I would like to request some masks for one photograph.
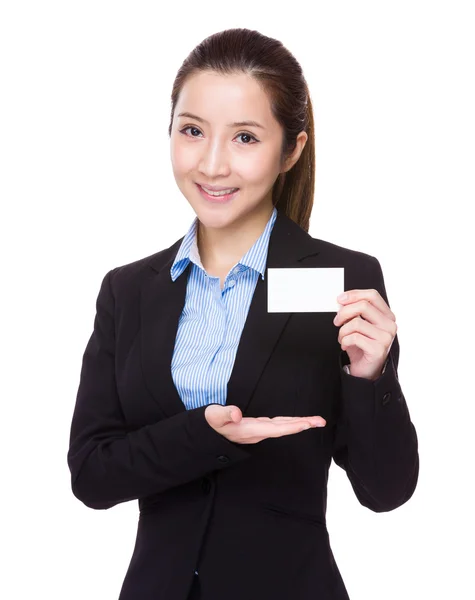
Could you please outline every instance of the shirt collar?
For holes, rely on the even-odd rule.
[[[190,261],[199,267],[204,270],[201,261],[197,244],[197,239],[198,217],[195,217],[179,248],[172,266],[170,272],[172,280],[175,281],[184,271],[187,267]],[[269,241],[272,229],[277,217],[277,210],[275,206],[263,232],[259,238],[248,251],[240,260],[238,264],[251,268],[261,274],[263,280],[264,276]]]

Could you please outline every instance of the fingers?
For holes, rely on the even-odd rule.
[[[239,422],[231,422],[229,418],[229,412],[227,412],[227,416],[224,424],[217,428],[218,432],[231,441],[244,444],[253,443],[258,443],[267,438],[274,438],[298,433],[312,427],[325,427],[326,421],[323,417],[319,416],[300,417],[280,416],[272,418],[266,417],[242,417]]]
[[[292,421],[304,419],[309,419],[307,420],[315,419],[313,420],[319,419],[324,421],[323,417],[317,416],[305,416],[307,417],[301,416],[303,417],[297,416],[287,416],[267,417],[261,416],[263,417],[254,417],[255,420],[266,421]]]
[[[260,421],[268,422],[269,421],[293,421],[297,419],[301,419],[301,417],[300,417],[299,417],[277,416],[279,417],[272,417],[274,418],[266,417],[256,417],[253,419]]]
[[[322,426],[326,425],[326,421],[323,417],[319,416],[309,416],[307,417],[275,417],[271,419],[271,421],[280,423],[293,422],[291,421],[299,422],[303,422],[318,426]]]
[[[269,437],[277,437],[297,433],[311,427],[325,427],[326,421],[322,416],[298,417],[292,417],[280,416],[272,418],[264,417],[251,418],[247,421],[250,435],[262,437],[262,439]]]
[[[267,428],[253,433],[262,437],[262,439],[269,438],[275,438],[295,434],[314,427],[321,427],[325,424],[320,422],[314,422],[312,423],[306,420],[302,421],[288,422],[284,421],[272,424]]]
[[[276,417],[270,418],[271,419],[269,420],[282,422],[287,421],[292,421],[305,419],[310,420],[320,420],[324,421],[323,417],[317,416],[300,417],[296,416],[294,417],[284,416],[280,416]],[[265,419],[269,419],[268,417],[260,417]]]

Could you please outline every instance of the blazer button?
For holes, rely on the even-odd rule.
[[[210,492],[211,486],[209,479],[205,478],[203,478],[201,485],[202,489],[205,494],[207,494]]]
[[[382,404],[383,406],[387,404],[390,400],[391,396],[391,393],[389,392],[387,393],[385,393],[382,399]]]
[[[230,458],[225,455],[221,455],[216,458],[222,463],[228,463]]]

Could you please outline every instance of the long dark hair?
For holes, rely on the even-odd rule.
[[[307,84],[299,64],[293,55],[277,40],[266,36],[257,31],[241,28],[223,30],[210,36],[197,45],[184,61],[178,72],[174,82],[171,98],[171,116],[168,135],[171,136],[173,117],[180,92],[187,78],[201,71],[213,71],[223,75],[245,73],[255,78],[269,95],[272,113],[283,129],[283,143],[281,153],[281,162],[294,150],[297,134],[304,130],[309,137],[296,164],[288,172],[279,174],[274,184],[272,192],[273,204],[307,232],[314,200],[315,160],[314,122],[312,105]]]

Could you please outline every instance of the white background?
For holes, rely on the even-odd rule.
[[[185,234],[195,215],[174,182],[169,155],[170,93],[177,70],[192,48],[208,35],[230,27],[248,27],[281,40],[300,62],[310,87],[316,118],[316,195],[310,230],[313,236],[376,256],[382,265],[390,304],[397,318],[400,349],[399,377],[420,442],[419,485],[410,501],[393,512],[376,514],[359,504],[342,469],[331,464],[327,519],[333,551],[352,600],[473,598],[473,442],[474,417],[473,368],[473,226],[475,145],[474,38],[473,3],[457,1],[344,1],[281,3],[177,2],[166,8],[157,2],[56,1],[2,1],[0,12],[0,159],[2,311],[1,543],[3,555],[0,597],[10,600],[26,598],[116,600],[133,550],[138,513],[136,501],[104,511],[89,510],[72,495],[66,458],[70,425],[84,349],[91,334],[99,285],[107,270],[164,249]]]

